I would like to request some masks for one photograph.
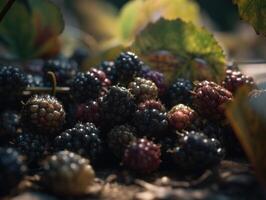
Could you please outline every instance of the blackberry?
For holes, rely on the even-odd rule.
[[[164,98],[165,100],[165,104],[170,108],[178,104],[192,105],[192,97],[191,93],[193,89],[193,85],[191,81],[186,79],[180,78],[179,78],[175,80],[175,81],[167,90]]]
[[[102,141],[100,137],[100,133],[98,129],[93,123],[87,123],[84,124],[80,123],[76,124],[73,128],[67,130],[62,133],[55,138],[53,143],[53,147],[55,151],[66,150],[72,151],[81,155],[89,158],[91,162],[93,162],[94,165],[99,159],[103,151],[103,145]]]
[[[82,195],[86,193],[87,189],[93,182],[95,177],[95,173],[93,169],[88,160],[74,153],[67,151],[60,151],[50,157],[44,161],[43,166],[43,172],[41,178],[41,182],[44,187],[48,190],[56,194],[61,195],[72,195],[70,196],[78,195]]]
[[[115,63],[116,71],[117,69],[118,82],[126,84],[127,84],[134,79],[133,78],[139,74],[143,66],[143,62],[139,60],[138,56],[131,52],[121,52],[119,56],[116,58]]]
[[[47,134],[51,133],[55,133],[60,130],[65,121],[65,113],[64,109],[62,105],[56,98],[49,95],[34,95],[27,101],[23,107],[22,112],[22,122],[26,129],[32,130],[32,132],[43,133]]]
[[[101,90],[101,95],[102,97],[105,93],[106,95],[106,93],[108,89],[111,85],[111,82],[107,77],[104,71],[94,68],[92,68],[91,67],[90,72],[93,74],[99,79],[101,83],[101,87],[102,91]]]
[[[196,117],[196,112],[192,109],[189,107],[182,104],[179,104],[175,106],[167,113],[167,117],[169,122],[175,129],[180,130],[186,129],[188,127],[192,124]]]
[[[31,165],[36,165],[45,155],[46,154],[49,147],[49,140],[46,136],[42,135],[35,134],[29,133],[20,133],[12,142],[12,147],[13,147],[23,155],[27,156],[26,157],[27,162]]]
[[[100,104],[101,116],[101,123],[103,123],[102,127],[108,128],[112,128],[113,126],[123,124],[130,120],[136,108],[136,106],[134,102],[134,98],[133,96],[126,88],[117,86],[112,86],[108,92],[103,98]]]
[[[165,112],[166,110],[164,106],[161,102],[162,101],[152,99],[151,100],[147,100],[143,102],[138,105],[138,109],[142,110],[147,109],[154,109],[158,110],[162,112]]]
[[[44,85],[42,76],[37,75],[27,74],[28,86],[31,87],[43,87]]]
[[[71,57],[70,56],[70,60],[74,60],[78,65],[79,66],[81,66],[88,57],[89,59],[89,53],[87,49],[83,48],[79,48],[75,49]]]
[[[82,103],[89,100],[94,100],[98,98],[100,94],[102,89],[101,82],[93,73],[89,72],[85,73],[78,73],[74,79],[71,85],[70,90],[71,88],[70,92],[76,102],[78,102]]]
[[[200,132],[190,131],[185,133],[179,140],[179,144],[172,152],[173,160],[177,167],[187,172],[202,172],[207,169],[217,166],[220,162],[224,155],[224,150],[222,149],[219,141],[213,138],[207,138],[207,136]]]
[[[84,122],[91,122],[97,124],[99,124],[100,116],[100,109],[99,105],[97,101],[89,101],[89,102],[81,104],[78,105],[75,112],[75,116],[77,120],[77,121]]]
[[[19,129],[21,124],[20,121],[21,119],[20,114],[15,111],[12,111],[8,110],[3,112],[0,114],[0,136],[5,136],[3,137],[11,138],[16,135]]]
[[[203,82],[198,82],[195,86],[193,93],[193,99],[194,105],[197,111],[204,116],[208,118],[209,117],[220,119],[224,117],[225,105],[225,104],[230,102],[231,100],[232,102],[232,93],[226,89],[219,85],[213,82],[205,81],[201,81]]]
[[[137,110],[134,115],[132,122],[132,123],[137,129],[139,135],[142,136],[153,137],[157,137],[162,136],[166,132],[168,128],[168,124],[167,117],[166,113],[155,109],[145,109],[143,110]]]
[[[226,76],[222,83],[222,86],[233,93],[235,93],[240,87],[245,86],[249,87],[251,89],[255,87],[255,84],[253,78],[245,75],[243,74],[238,70],[227,69],[226,72]]]
[[[117,158],[122,159],[125,150],[130,143],[136,140],[136,132],[135,128],[129,125],[121,125],[115,127],[108,133],[107,138],[107,142],[109,147]]]
[[[115,66],[113,61],[105,61],[101,63],[99,67],[100,70],[104,71],[107,77],[111,82],[113,85],[116,84],[117,84],[117,76],[118,76],[116,67]]]
[[[132,93],[138,102],[141,102],[152,99],[156,99],[158,95],[158,89],[156,85],[152,81],[148,80],[138,77],[137,77],[133,79],[135,80],[131,82],[130,82],[128,86],[129,91]]]
[[[166,85],[166,81],[163,73],[160,72],[155,70],[147,70],[142,72],[142,77],[144,77],[146,79],[150,80],[154,82],[158,89],[158,92],[160,96],[164,96],[163,95],[165,92],[167,87]]]
[[[125,151],[123,160],[123,164],[130,169],[131,169],[139,173],[145,174],[150,173],[154,171],[159,168],[161,161],[160,156],[161,158],[160,146],[144,138],[142,138],[130,144],[126,150]]]
[[[22,179],[27,169],[24,163],[22,158],[19,154],[18,152],[11,148],[0,148],[0,196],[6,195],[7,194],[13,189],[17,186]]]
[[[52,59],[45,61],[43,68],[44,80],[44,84],[48,86],[50,85],[50,80],[47,74],[49,71],[54,72],[57,80],[57,84],[60,86],[69,86],[73,78],[74,78],[78,71],[77,63],[75,61],[66,59],[67,58],[55,58],[57,59]]]

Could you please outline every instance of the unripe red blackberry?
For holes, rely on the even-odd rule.
[[[227,103],[231,102],[233,97],[231,92],[219,85],[213,82],[205,81],[201,81],[203,82],[198,82],[195,86],[193,93],[193,99],[194,105],[197,111],[201,114],[206,117],[212,117],[217,118],[219,119],[224,117],[225,105]]]
[[[107,135],[107,142],[109,147],[117,158],[122,159],[122,158],[127,147],[131,142],[136,141],[136,132],[135,128],[129,125],[121,125],[113,128]]]
[[[88,162],[90,161],[74,153],[67,151],[60,151],[50,157],[44,161],[43,166],[43,172],[41,178],[42,185],[48,190],[56,194],[61,195],[83,195],[86,193],[88,186],[90,186],[94,180],[95,176],[94,170]]]
[[[152,99],[151,100],[147,100],[143,102],[142,102],[138,105],[138,109],[141,110],[150,109],[154,109],[158,110],[162,112],[165,112],[166,110],[164,106],[161,102],[162,101]]]
[[[97,124],[99,123],[100,117],[100,110],[99,105],[97,101],[89,101],[89,102],[81,104],[78,105],[75,112],[75,116],[77,120],[77,121],[84,122],[91,122]]]
[[[160,156],[161,156],[160,146],[155,144],[151,141],[148,140],[144,138],[140,139],[137,140],[137,141],[130,144],[124,153],[123,164],[130,169],[143,174],[150,173],[158,169],[161,162]]]
[[[111,82],[107,77],[104,71],[101,70],[96,68],[91,68],[89,71],[95,75],[100,81],[101,83],[101,88],[102,86],[101,91],[102,89],[101,94],[102,97],[105,93],[106,95],[106,93],[108,89],[111,85]]]
[[[175,128],[178,130],[182,130],[185,129],[190,126],[195,119],[196,117],[196,112],[192,109],[189,107],[182,104],[177,104],[179,105],[174,106],[168,113],[167,115],[169,123]]]
[[[49,95],[35,95],[28,100],[23,107],[22,112],[22,122],[26,129],[28,129],[32,130],[32,132],[42,133],[46,134],[55,133],[60,130],[65,121],[65,113],[64,109],[62,105],[56,98]]]
[[[256,86],[255,85],[253,78],[245,75],[238,70],[227,69],[226,72],[226,76],[222,83],[222,86],[233,93],[235,93],[240,87],[245,86],[246,86],[252,89]]]
[[[128,86],[129,91],[133,94],[138,102],[143,102],[143,101],[152,99],[156,99],[158,95],[158,89],[156,85],[152,81],[148,80],[138,77],[137,77],[133,80],[135,81],[130,82]]]

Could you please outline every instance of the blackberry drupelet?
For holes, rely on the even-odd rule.
[[[225,104],[231,102],[233,97],[231,92],[219,85],[213,82],[205,81],[201,81],[203,82],[198,82],[195,86],[193,93],[193,101],[195,108],[199,113],[205,117],[211,117],[217,119],[219,119],[224,118]]]
[[[179,139],[179,143],[177,147],[172,151],[173,160],[177,167],[186,172],[191,172],[195,173],[202,172],[207,169],[217,166],[220,162],[224,155],[224,151],[221,146],[219,141],[213,138],[208,138],[204,134],[200,132],[191,131],[186,133]]]
[[[142,71],[142,75],[140,75],[146,79],[153,81],[156,85],[158,89],[159,95],[159,96],[163,96],[165,92],[167,87],[166,85],[166,81],[163,73],[160,72],[155,70],[144,70],[146,71]]]
[[[133,81],[129,83],[128,88],[130,92],[134,95],[135,99],[139,102],[141,102],[152,99],[156,99],[158,95],[158,89],[156,85],[152,81],[148,80],[139,77],[135,77]]]
[[[95,177],[95,173],[93,169],[88,160],[74,153],[67,151],[61,151],[51,156],[45,160],[42,167],[43,171],[41,178],[41,182],[44,188],[58,195],[69,195],[73,196],[78,195],[83,195],[86,193],[87,189],[93,182]]]
[[[20,124],[21,119],[20,114],[15,111],[12,111],[8,110],[3,112],[0,114],[0,137],[2,136],[4,137],[11,138],[17,134],[19,128],[21,128],[21,122]]]
[[[169,122],[175,129],[180,130],[186,129],[187,127],[191,126],[193,122],[196,118],[196,112],[192,109],[189,107],[182,104],[178,104],[172,108],[171,109],[167,114],[167,117]]]
[[[166,110],[164,106],[161,102],[162,101],[152,99],[151,100],[147,100],[143,102],[138,105],[138,109],[142,110],[149,109],[156,109],[162,112],[165,112]]]
[[[53,59],[47,60],[44,64],[43,69],[44,79],[44,83],[46,86],[50,86],[50,80],[47,74],[49,71],[54,72],[55,75],[57,80],[57,84],[60,86],[70,86],[70,84],[73,78],[74,78],[78,71],[78,67],[76,62],[75,61],[64,58],[55,58],[57,59]]]
[[[158,169],[161,162],[160,156],[161,158],[160,146],[144,138],[140,139],[136,141],[131,143],[125,151],[123,160],[123,164],[130,169],[142,174],[145,174],[150,173]]]
[[[89,102],[81,104],[78,105],[75,112],[75,119],[76,117],[77,121],[84,122],[91,122],[95,124],[99,124],[100,118],[100,110],[99,103],[96,101],[89,101]]]
[[[115,66],[113,61],[105,61],[101,63],[99,67],[100,70],[104,71],[107,77],[111,82],[113,85],[116,84],[117,84],[117,70]]]
[[[137,132],[140,136],[153,137],[159,137],[164,135],[168,128],[168,125],[167,116],[166,112],[162,112],[158,110],[154,109],[147,109],[143,110],[137,110],[134,115],[132,122],[133,125],[137,128]]]
[[[29,165],[31,165],[35,166],[46,154],[48,150],[49,146],[49,139],[45,135],[41,135],[29,133],[24,133],[24,132],[15,137],[15,138],[12,142],[12,147],[13,147],[19,152],[26,157],[26,160]]]
[[[193,85],[191,81],[186,79],[181,78],[177,78],[167,90],[164,98],[165,100],[165,104],[170,108],[178,104],[183,104],[188,105],[188,106],[192,104],[192,97],[191,93],[193,89]]]
[[[6,195],[19,184],[27,170],[26,166],[23,161],[22,157],[20,156],[18,152],[11,148],[0,148],[0,196]]]
[[[115,63],[116,71],[117,69],[118,82],[128,85],[127,84],[132,81],[135,76],[139,75],[140,72],[142,67],[143,67],[143,62],[139,60],[138,56],[131,52],[121,52],[119,56],[116,58]]]
[[[99,161],[101,156],[103,152],[103,143],[101,138],[100,137],[100,133],[98,129],[93,123],[79,123],[74,126],[74,128],[66,130],[55,138],[53,144],[53,148],[55,151],[66,150],[72,151],[78,154],[89,158],[92,163],[95,164]]]
[[[136,141],[136,132],[135,128],[129,125],[125,124],[126,125],[115,126],[107,135],[107,143],[109,147],[117,158],[122,159],[122,158],[124,154],[125,150],[130,143]]]
[[[23,107],[22,112],[22,122],[25,128],[30,130],[30,132],[33,132],[46,134],[55,133],[60,130],[65,121],[65,113],[64,109],[62,105],[56,98],[49,95],[34,95],[27,101]]]
[[[86,101],[90,100],[94,100],[98,98],[102,90],[101,82],[93,73],[89,72],[85,73],[78,73],[74,79],[72,83],[70,88],[70,92],[72,96],[76,102],[83,103]]]
[[[133,96],[126,88],[117,86],[112,86],[108,92],[102,99],[100,103],[101,117],[101,119],[102,127],[108,129],[114,127],[112,126],[123,124],[130,120],[134,113],[136,108],[136,104],[134,102],[134,98]]]
[[[246,86],[250,88],[251,89],[255,88],[255,84],[253,78],[245,75],[238,70],[227,69],[226,72],[226,76],[222,83],[222,86],[233,93],[236,93],[239,88],[243,86]]]

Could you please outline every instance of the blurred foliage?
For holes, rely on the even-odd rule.
[[[202,28],[197,27],[190,22],[185,22],[179,19],[175,20],[168,20],[160,19],[160,20],[147,26],[137,37],[131,48],[147,62],[152,66],[167,74],[167,79],[171,81],[177,77],[182,77],[194,80],[201,80],[205,79],[219,82],[224,78],[225,58],[224,52],[215,39],[209,32]]]
[[[95,41],[101,49],[106,49],[120,45],[127,45],[131,43],[136,35],[147,26],[148,22],[153,22],[162,17],[168,19],[172,19],[181,18],[186,21],[191,21],[196,24],[199,24],[199,19],[200,19],[198,6],[192,0],[137,0],[129,2],[123,6],[120,12],[115,11],[107,1],[95,0],[75,0],[75,7],[79,15],[82,26],[89,36],[85,40],[92,49],[94,49]]]
[[[266,94],[265,90],[263,95],[259,94],[255,97],[249,99],[249,88],[241,88],[237,94],[234,101],[228,106],[227,112],[227,116],[229,120],[236,132],[239,140],[247,154],[253,165],[256,173],[259,179],[266,185],[266,159],[265,161],[266,153],[266,110],[265,106],[266,98]]]
[[[5,17],[1,23],[0,30],[0,47],[4,48],[5,52],[4,57],[11,59],[28,59],[38,57],[43,57],[50,56],[58,54],[60,50],[60,46],[58,38],[59,34],[63,31],[64,27],[64,23],[60,12],[58,8],[51,1],[47,0],[25,0],[21,1],[16,1]],[[5,5],[6,1],[0,1],[0,10]]]
[[[266,36],[266,1],[264,0],[234,0],[234,2],[238,5],[239,11],[240,16],[246,21],[252,25],[257,33]]]

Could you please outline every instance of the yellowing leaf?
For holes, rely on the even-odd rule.
[[[266,159],[265,161],[266,153],[266,111],[265,107],[266,99],[266,93],[258,98],[252,101],[248,97],[249,88],[243,88],[238,91],[234,101],[229,105],[226,113],[228,118],[234,129],[240,142],[244,148],[255,169],[255,171],[259,179],[266,185]]]
[[[257,33],[261,33],[262,35],[266,36],[266,1],[264,0],[234,0],[234,2],[238,5],[240,16],[246,21],[252,25]]]
[[[166,74],[168,81],[171,81],[177,77],[183,77],[193,80],[201,80],[205,79],[219,82],[223,79],[225,70],[224,71],[225,63],[225,56],[222,49],[214,38],[207,30],[197,27],[191,23],[188,23],[181,20],[170,20],[160,19],[158,22],[149,24],[136,38],[135,42],[132,44],[131,49],[134,51],[153,67],[158,69]]]

